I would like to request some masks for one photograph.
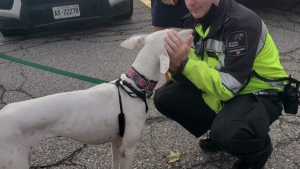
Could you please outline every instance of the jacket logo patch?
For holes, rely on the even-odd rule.
[[[234,38],[235,43],[237,41],[241,41],[244,36],[244,33],[239,33],[235,35]]]
[[[246,32],[234,32],[230,34],[226,37],[226,45],[229,56],[238,56],[242,55],[247,54],[248,51],[247,36]]]

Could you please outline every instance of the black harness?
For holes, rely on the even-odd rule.
[[[134,88],[131,84],[126,81],[119,78],[116,82],[115,85],[117,86],[118,90],[119,101],[120,109],[120,114],[118,115],[119,125],[119,133],[121,137],[123,137],[125,130],[125,116],[123,110],[122,101],[120,93],[120,88],[122,88],[130,97],[135,98],[139,98],[143,100],[146,106],[146,114],[148,110],[147,99],[148,98],[150,98],[152,94],[152,91],[157,83],[157,81],[150,81],[146,79],[145,78],[145,77],[141,75],[136,71],[134,70],[135,69],[130,69],[126,74],[127,77],[134,80],[135,84],[140,88],[144,90],[140,91]],[[139,81],[140,79],[145,80],[149,82],[149,84],[144,84],[148,87],[144,88],[140,84],[138,85],[136,81],[138,75],[139,79],[138,77]],[[125,88],[127,88],[131,91],[129,91]],[[132,74],[132,70],[135,72],[133,73]]]

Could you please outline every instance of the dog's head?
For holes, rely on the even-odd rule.
[[[135,35],[129,38],[122,42],[120,46],[127,49],[132,49],[136,46],[141,44],[147,46],[152,51],[147,51],[153,53],[154,56],[159,56],[160,64],[160,72],[164,74],[169,69],[170,59],[166,50],[164,46],[165,42],[164,38],[166,37],[168,32],[172,30],[168,29],[165,29],[165,30],[158,31],[150,34],[145,34]],[[188,36],[192,34],[192,29],[187,29],[179,32],[179,34],[183,37],[184,41],[188,39]]]

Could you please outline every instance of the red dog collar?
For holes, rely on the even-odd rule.
[[[158,81],[153,81],[148,79],[144,76],[142,75],[138,72],[132,67],[130,67],[132,68],[128,70],[126,74],[127,77],[134,81],[137,86],[141,89],[145,89],[151,91],[154,89]]]

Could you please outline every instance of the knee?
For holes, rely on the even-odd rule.
[[[210,134],[210,136],[216,144],[218,144],[221,148],[230,153],[237,153],[241,150],[242,150],[246,143],[251,140],[255,139],[255,136],[251,130],[248,125],[241,121],[229,121],[231,122],[217,123],[213,123]]]
[[[170,118],[172,118],[174,114],[170,112],[174,112],[174,100],[173,98],[175,97],[176,91],[174,91],[174,88],[169,86],[170,85],[166,84],[165,85],[158,89],[156,91],[154,95],[154,100],[153,98],[155,108],[162,114]]]
[[[229,121],[225,122],[222,124],[215,124],[215,122],[212,126],[210,135],[214,142],[219,145],[222,149],[231,154],[248,154],[256,152],[261,150],[265,147],[266,143],[266,137],[269,135],[265,132],[264,137],[260,137],[253,129],[252,127],[243,121],[239,121],[237,120],[235,121]]]
[[[228,142],[229,139],[230,141],[230,139],[226,133],[227,128],[226,130],[225,126],[226,127],[224,124],[215,122],[217,120],[215,119],[211,127],[210,138],[211,136],[212,140],[220,146],[223,147],[222,145],[226,142]]]
[[[162,111],[164,106],[165,106],[164,101],[166,101],[166,96],[165,92],[161,87],[159,90],[158,88],[154,95],[154,100],[153,98],[155,108],[160,112]]]

